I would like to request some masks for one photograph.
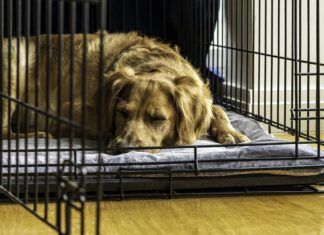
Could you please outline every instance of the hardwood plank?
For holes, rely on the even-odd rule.
[[[101,224],[102,234],[262,234],[324,234],[324,195],[300,195],[298,196],[265,196],[243,197],[228,197],[185,199],[162,200],[110,201],[102,203],[101,209]],[[54,234],[51,230],[15,205],[0,205],[0,228],[1,234]],[[95,225],[95,203],[89,203],[86,207],[86,234],[93,234]],[[74,211],[73,222],[73,234],[77,234],[79,217]],[[50,218],[54,219],[54,205],[50,206]]]

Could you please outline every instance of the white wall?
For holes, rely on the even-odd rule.
[[[308,10],[307,6],[308,0],[232,0],[222,0],[221,8],[219,18],[219,22],[221,22],[215,30],[214,42],[221,47],[211,47],[211,52],[213,52],[214,61],[219,61],[219,66],[222,70],[228,87],[235,86],[236,77],[238,81],[238,87],[242,87],[244,93],[247,88],[249,92],[249,97],[243,97],[243,102],[248,102],[252,110],[252,99],[255,103],[260,103],[260,113],[270,119],[270,98],[272,93],[273,98],[272,103],[273,111],[272,120],[282,123],[286,114],[287,124],[289,124],[290,110],[294,105],[291,101],[291,95],[294,94],[294,86],[292,87],[293,72],[294,70],[292,61],[265,56],[262,54],[270,54],[280,57],[286,57],[293,58],[292,51],[293,39],[292,11],[294,2],[297,2],[298,28],[298,36],[301,32],[301,38],[298,37],[298,56],[303,60],[308,60],[308,52],[312,62],[316,62],[316,0],[309,0],[310,5],[309,12],[309,30],[307,23]],[[316,77],[311,77],[309,81],[309,90],[307,80],[304,76],[301,80],[300,92],[301,94],[301,106],[306,108],[308,95],[311,108],[315,108],[316,96]],[[324,63],[324,1],[320,0],[320,41],[321,42],[320,53],[321,63]],[[253,56],[245,52],[235,51],[224,48],[224,46],[239,48],[246,50],[260,52],[260,56],[256,54]],[[322,77],[320,86],[322,91],[320,100],[324,108],[324,77]],[[297,71],[306,72],[308,68],[306,63],[298,64]],[[309,72],[316,72],[316,65],[310,65]],[[311,130],[314,130],[315,125],[315,121],[310,121]],[[306,122],[302,121],[302,129],[306,129]],[[259,106],[255,105],[253,110],[258,111]],[[299,20],[301,20],[301,31],[299,31]],[[324,120],[321,124],[322,131],[324,129]],[[321,66],[321,72],[324,72],[324,66]],[[279,120],[277,120],[277,111],[279,111]],[[286,27],[285,26],[285,14],[287,18]],[[308,50],[308,40],[309,38],[310,50]],[[299,12],[301,9],[301,18],[299,18]],[[283,91],[286,83],[286,92]],[[241,65],[243,73],[241,77]],[[239,84],[242,77],[242,85]],[[285,13],[285,2],[287,10]],[[264,19],[267,13],[267,20]],[[286,113],[283,112],[286,106]],[[254,76],[254,86],[252,81]],[[243,16],[241,13],[243,8]],[[254,89],[254,97],[252,95]]]

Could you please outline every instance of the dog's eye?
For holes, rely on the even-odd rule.
[[[155,122],[163,122],[167,120],[166,117],[162,116],[151,116],[150,119]]]

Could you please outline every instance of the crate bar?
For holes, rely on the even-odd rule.
[[[242,114],[242,106],[243,88],[243,53],[241,50],[240,55],[240,90],[239,94],[240,100],[240,114]],[[241,20],[240,29],[240,49],[243,49],[243,29],[244,21],[243,23],[244,17],[243,19],[244,11],[244,6],[246,6],[247,5],[243,3],[246,1],[242,0],[244,1],[240,1],[240,5],[237,5],[241,8],[240,15],[240,22]],[[246,87],[246,91],[248,89],[247,85]],[[246,33],[248,34],[247,31]],[[247,25],[247,23],[245,24]],[[247,26],[245,27],[247,28]],[[246,29],[245,30],[246,32]]]
[[[82,134],[82,138],[81,143],[82,149],[86,148],[85,147],[86,141],[85,131],[84,128],[86,124],[86,116],[87,108],[86,110],[87,94],[87,78],[86,80],[88,69],[87,55],[88,45],[88,39],[87,35],[89,31],[89,4],[87,3],[83,3],[82,6],[82,17],[83,21],[82,23],[83,27],[82,31],[83,31],[83,48],[82,54],[83,52],[82,59],[82,98],[81,96],[82,104],[81,124]],[[82,150],[82,164],[84,163],[85,159],[85,154],[84,150]]]
[[[298,109],[292,109],[292,111],[296,111],[296,110],[300,112],[306,112],[304,111],[311,112],[316,112],[317,110],[317,108],[302,108]],[[324,108],[320,108],[320,111],[324,111]]]
[[[245,95],[246,99],[246,106],[245,104],[246,113],[249,109],[249,107],[248,106],[250,101],[249,92],[250,89],[249,84],[249,68],[250,54],[248,53],[246,53],[246,63],[247,61],[246,70],[246,91]],[[250,26],[249,22],[250,10],[251,7],[249,3],[252,1],[250,0],[246,0],[246,28],[247,26],[246,33],[246,50],[249,50],[249,38]],[[254,38],[254,35],[253,36]],[[253,73],[253,70],[252,71]]]
[[[209,45],[214,46],[230,49],[232,50],[245,52],[247,53],[259,55],[271,58],[277,59],[281,59],[294,62],[295,58],[293,58],[282,56],[276,55],[272,55],[269,53],[262,52],[258,51],[254,51],[245,49],[238,48],[231,46],[227,46],[218,44],[214,44],[212,43]],[[297,61],[303,63],[313,65],[317,65],[317,63],[313,61],[308,62],[307,60],[304,60],[300,58],[298,58]],[[309,73],[315,76],[318,74],[316,73]],[[320,62],[320,66],[324,66],[324,64]],[[307,73],[301,73],[303,74],[308,75]],[[323,75],[323,73],[320,73],[320,75]]]
[[[98,138],[97,142],[99,154],[98,155],[98,163],[101,163],[102,161],[103,140],[103,121],[102,115],[103,117],[102,109],[104,102],[104,98],[105,96],[103,87],[104,81],[103,72],[104,74],[104,64],[103,62],[105,57],[104,48],[104,40],[105,38],[104,31],[106,28],[106,14],[107,8],[106,0],[101,0],[100,3],[100,55],[99,76],[99,87],[98,108],[98,126],[97,124],[98,131]],[[96,234],[100,235],[100,229],[101,209],[100,207],[101,205],[102,196],[103,192],[101,175],[97,181],[97,189],[96,212],[96,220],[97,220],[95,224]],[[98,168],[98,172],[101,173],[101,167],[99,164]]]
[[[232,66],[235,70],[235,85],[234,92],[235,90],[234,97],[234,103],[235,101],[234,111],[237,112],[238,106],[238,94],[237,96],[238,90],[238,52],[240,51],[236,50],[235,51],[235,68],[232,64]],[[238,7],[239,9],[239,2],[241,2],[241,0],[235,0],[234,6],[235,12],[234,10],[235,24],[235,31],[236,35],[235,42],[235,47],[238,48],[238,40],[239,34],[238,30],[239,26],[239,18],[238,16],[239,12]]]
[[[303,27],[302,26],[302,7],[301,0],[299,0],[299,14],[298,12],[299,20],[299,34],[298,36],[299,40],[298,49],[299,57],[296,58],[302,58],[302,42],[303,44],[302,31]],[[301,106],[301,100],[302,96],[301,87],[301,77],[299,76],[295,77],[299,79],[295,81],[298,82],[299,91],[298,94],[298,107],[300,110]],[[298,70],[298,72],[301,72],[302,68],[302,64],[299,59]],[[302,132],[301,131],[301,123],[302,122],[298,121],[298,133]],[[298,4],[298,2],[295,3]],[[297,14],[297,11],[296,12]]]
[[[74,92],[75,68],[75,38],[76,28],[77,6],[77,2],[71,2],[70,5],[70,15],[69,19],[70,29],[70,46],[69,51],[70,51],[69,55],[70,55],[69,61],[70,65],[69,78],[70,81],[69,86],[69,120],[74,123],[74,97],[75,93]],[[74,130],[70,124],[69,127],[70,125],[69,144],[70,149],[74,148],[73,147],[74,137]],[[73,156],[72,151],[70,151],[69,154],[70,161],[72,160]],[[80,129],[82,129],[82,127],[80,124]]]
[[[253,171],[279,170],[304,169],[320,169],[324,167],[324,164],[319,164],[317,165],[311,164],[307,165],[301,166],[284,166],[262,167],[250,167],[228,168],[224,168],[204,169],[200,169],[200,173],[208,173],[227,172],[231,172],[236,171],[240,172]],[[107,175],[115,175],[120,177],[120,175],[124,176],[125,175],[132,175],[136,174],[140,175],[140,174],[144,175],[157,174],[168,174],[169,172],[168,168],[164,167],[160,168],[156,168],[134,169],[125,168],[120,172],[121,171],[112,172],[108,172]],[[195,175],[196,171],[195,169],[185,169],[181,170],[173,169],[173,173],[176,174],[182,174],[191,173]],[[97,173],[98,177],[102,177],[102,172],[101,174]]]
[[[0,185],[4,184],[3,183],[3,171],[2,167],[3,163],[3,116],[3,96],[2,98],[3,90],[3,81],[4,77],[2,71],[0,74],[0,112],[1,116],[0,121],[0,159]],[[0,70],[3,71],[4,65],[3,61],[4,59],[3,51],[4,31],[4,0],[0,0]]]
[[[201,42],[200,42],[202,46],[201,62],[201,66],[200,66],[202,73],[203,79],[207,81],[206,66],[206,56],[205,58],[206,52],[206,40],[206,31],[207,31],[206,27],[205,16],[208,14],[206,10],[207,8],[207,3],[205,3],[209,0],[203,0],[200,6],[201,8],[201,20],[200,18],[201,25],[201,29],[200,27],[201,33]],[[181,20],[181,23],[183,23],[183,10],[181,7],[181,12],[180,16]],[[179,47],[183,47],[183,43],[185,42],[181,42]]]
[[[26,3],[25,14],[26,16],[24,20],[25,20],[25,26],[26,56],[26,60],[25,81],[25,102],[28,103],[29,101],[28,86],[29,88],[29,59],[28,61],[29,55],[29,51],[30,31],[30,25],[31,27],[30,19],[31,15],[30,14],[30,0],[27,0]],[[24,183],[25,187],[24,197],[25,196],[24,201],[27,205],[28,201],[28,186],[27,188],[28,182],[28,176],[27,174],[28,170],[27,166],[28,162],[28,147],[29,149],[28,142],[28,131],[26,131],[25,134],[25,169],[24,167],[25,173],[25,179]],[[25,121],[24,125],[26,129],[29,126],[28,109],[25,109],[25,113],[24,115]]]
[[[226,28],[226,47],[223,47],[220,49],[224,50],[225,48],[226,52],[225,63],[226,70],[225,75],[226,73],[225,82],[225,108],[228,109],[228,96],[229,78],[229,47],[228,49],[229,43],[229,24],[227,21]],[[223,2],[223,8],[227,9],[226,10],[226,15],[229,16],[229,14],[230,8],[228,3],[229,1],[222,0]],[[223,22],[225,22],[225,15],[223,12]],[[224,46],[223,44],[222,46]],[[223,11],[224,13],[224,10]],[[224,24],[223,25],[224,27]]]
[[[203,61],[204,59],[202,55],[204,50],[203,32],[203,24],[202,20],[204,15],[203,14],[203,7],[201,2],[199,5],[198,3],[198,9],[199,13],[197,29],[198,41],[198,61],[199,59],[198,63],[200,71],[202,74],[204,81],[205,81],[204,71],[201,70],[201,69],[204,65]],[[181,43],[180,46],[181,48]]]
[[[218,15],[215,8],[216,8],[215,4],[214,4],[213,0],[208,0],[208,36],[208,40],[206,40],[207,44],[215,41],[214,37],[210,37],[213,32],[211,29],[212,29],[212,24],[218,19],[215,19]],[[215,70],[214,73],[216,72],[216,78],[217,80],[215,82],[215,78],[213,74],[211,74],[210,79],[212,79],[211,83],[212,85],[212,90],[213,100],[215,103],[215,100],[218,101],[218,95],[214,95],[218,93],[218,74]],[[214,70],[215,66],[215,46],[211,46],[212,48],[212,53],[210,53],[210,51],[207,46],[208,56],[208,68]],[[216,58],[216,63],[217,71],[219,68],[219,52],[217,47]],[[217,39],[217,44],[219,44],[219,25],[217,22],[217,30],[216,35]],[[215,84],[216,86],[216,92],[215,89]],[[210,56],[211,57],[213,58],[211,60]]]
[[[264,1],[265,6],[264,13],[265,25],[264,30],[264,53],[266,53],[267,55],[268,45],[267,41],[268,33],[268,1]],[[268,57],[264,56],[264,91],[268,90],[267,89],[267,58]],[[268,93],[264,92],[264,101],[263,99],[264,107],[264,117],[267,117],[267,105],[266,107],[267,101],[267,94]],[[270,120],[271,122],[271,119]]]
[[[294,64],[293,62],[294,73],[297,74],[298,72],[298,60],[297,62],[298,54],[298,4],[298,0],[293,0],[293,6],[292,4],[293,12],[293,50]],[[295,123],[295,157],[298,158],[299,151],[298,147],[299,135],[299,114],[297,110],[299,107],[299,92],[298,79],[297,75],[293,75],[294,79],[292,81],[294,84],[294,96],[295,114],[294,112],[295,118],[292,118],[292,122],[294,119]]]
[[[320,53],[320,1],[318,0],[316,2],[316,48],[317,64],[316,71],[317,69],[316,86],[316,107],[317,109],[316,114],[317,118],[316,122],[317,142],[317,153],[319,159],[320,157],[320,146],[321,140],[320,133],[321,129],[320,124],[321,126],[321,122],[320,109],[321,111],[320,102],[320,58],[321,60]]]
[[[255,55],[256,54],[252,53],[252,111],[253,115],[255,112],[255,108],[254,106],[255,102]],[[256,14],[255,12],[255,8],[256,0],[253,0],[252,5],[252,13],[253,17],[252,21],[252,50],[255,50],[255,36],[256,38],[255,31],[255,20],[254,18]],[[248,109],[247,112],[249,111]]]
[[[297,117],[291,119],[293,120],[319,120],[324,119],[324,117],[316,116],[314,117]]]
[[[41,57],[40,52],[40,44],[41,22],[41,0],[36,0],[36,6],[35,4],[36,10],[35,18],[36,38],[36,64],[35,69],[36,75],[35,84],[34,84],[36,88],[35,95],[35,107],[38,107],[39,103],[39,93],[38,82],[40,79],[40,61]],[[37,170],[38,154],[38,139],[36,135],[34,139],[35,143],[36,150],[35,157],[35,163],[34,186],[35,184],[34,192],[35,196],[34,198],[33,205],[34,211],[38,212],[37,211],[38,207],[38,193],[39,189],[38,182],[38,174]],[[38,118],[38,113],[36,110],[35,115],[34,123],[35,129],[35,133],[39,132],[38,131],[38,124],[39,116]]]
[[[258,76],[257,74],[258,80],[258,112],[257,112],[259,117],[260,115],[260,106],[261,100],[260,102],[261,96],[261,62],[260,63],[261,59],[261,1],[259,0],[258,3],[258,38]]]
[[[57,116],[61,116],[61,109],[62,101],[61,97],[62,77],[62,62],[63,46],[62,35],[64,32],[64,2],[59,0],[58,5],[58,49],[59,47],[58,56],[58,67],[57,84],[58,88],[57,99]],[[56,225],[59,231],[61,231],[62,221],[61,215],[62,211],[62,207],[60,197],[61,193],[59,185],[57,188],[56,207]],[[61,136],[61,123],[62,122],[58,121],[57,132],[58,139],[57,146],[57,172],[61,171],[60,170],[59,165],[60,167],[61,157],[61,144],[60,140]]]
[[[197,30],[192,40],[193,48],[194,46],[193,53],[193,62],[195,65],[195,66],[199,67],[199,60],[198,62],[199,56],[199,34],[198,30]],[[195,9],[194,13],[192,17],[193,17],[193,29],[197,29],[199,24],[198,19],[199,9]],[[194,9],[194,1],[191,0],[190,3],[192,8]],[[167,1],[166,4],[166,6],[169,7],[170,3],[170,1]],[[170,17],[170,13],[166,13],[168,17]],[[165,8],[167,9],[169,8]],[[196,30],[192,30],[194,31]]]
[[[234,55],[234,51],[235,50],[231,49],[231,58],[230,65],[231,75],[230,90],[230,94],[231,100],[230,104],[234,110],[236,108],[236,104],[233,105],[233,89],[234,71],[233,73],[234,66],[232,66],[234,62],[233,55]],[[231,9],[230,13],[231,21],[231,28],[230,26],[231,32],[234,30],[234,25],[235,15],[234,10],[235,0],[231,0]],[[234,47],[234,40],[231,40],[231,48],[234,48],[237,46]]]
[[[291,30],[291,41],[292,39],[291,48],[291,56],[292,60],[291,65],[291,71],[295,72],[296,73],[297,71],[298,70],[295,71],[294,66],[296,62],[297,57],[295,54],[295,45],[297,37],[295,34],[295,28],[298,26],[295,26],[296,22],[295,17],[295,13],[296,13],[294,9],[296,0],[291,0],[291,11],[290,9],[291,15],[291,25],[292,23]],[[290,104],[291,108],[293,108],[295,104],[294,97],[294,90],[296,93],[296,91],[294,87],[294,79],[295,75],[293,73],[291,76],[291,80],[290,85],[291,89],[290,93],[291,95]],[[293,132],[291,133],[294,134],[295,134],[296,125],[295,127],[294,124],[293,120],[291,120],[290,125],[291,128]]]
[[[221,8],[221,14],[222,18],[220,20],[219,15],[218,13],[217,18],[218,18],[217,22],[217,26],[218,28],[221,23],[222,27],[221,25],[222,30],[221,33],[222,37],[221,41],[222,47],[224,44],[224,32],[225,34],[224,27],[225,17],[224,13],[225,3],[224,5],[224,0],[221,0],[220,3],[219,8]],[[224,69],[224,64],[225,66],[226,62],[224,62],[224,50],[225,49],[221,48],[221,55],[222,61],[221,65],[222,69],[222,75],[223,79],[226,79],[226,80],[225,84],[227,85],[227,78],[226,76],[225,78]],[[219,83],[221,87],[219,88],[220,92],[221,93],[217,95],[218,98],[222,100],[220,101],[223,102],[223,96],[224,98],[223,89],[223,82],[221,83]],[[218,50],[219,50],[218,46],[217,49]],[[227,73],[226,75],[227,77]],[[227,90],[227,87],[226,88]]]
[[[62,67],[63,41],[62,36],[64,32],[64,2],[60,1],[58,4],[58,34],[58,52],[57,83],[58,88],[57,91],[57,116],[60,117],[62,112],[61,110],[62,104],[62,93],[61,89],[62,85]],[[57,124],[57,153],[58,159],[57,161],[59,164],[60,160],[61,138],[61,123],[58,119]]]
[[[51,41],[52,25],[52,1],[47,1],[45,6],[46,8],[46,85],[45,90],[46,94],[45,103],[46,101],[45,109],[47,114],[50,110],[50,92],[51,70],[51,55],[52,57],[51,49],[52,45]],[[48,173],[48,167],[46,167],[45,170],[46,171],[45,176],[45,197],[44,214],[46,221],[48,218],[48,212],[49,194]],[[45,160],[46,164],[47,165],[49,161],[49,154],[48,150],[49,146],[49,118],[46,114],[45,123],[45,132],[46,136],[45,141],[46,150],[45,154],[46,154]]]
[[[321,78],[323,78],[319,76],[324,76],[324,73],[319,73],[321,72],[317,73],[312,73],[308,72],[310,73],[297,73],[298,76],[307,76],[307,77],[311,76],[315,76]],[[321,65],[319,62],[318,66],[322,66],[324,65]]]
[[[310,0],[307,0],[307,60],[309,63],[310,59]],[[310,76],[307,76],[307,109],[311,108],[310,107]],[[309,128],[310,130],[310,123],[311,122],[307,121],[307,137],[309,138],[310,133]],[[307,63],[307,73],[310,73],[310,65],[311,64]],[[307,112],[307,116],[309,116],[309,112]],[[299,74],[300,77],[303,77],[301,76],[303,75]]]
[[[8,60],[8,78],[7,77],[8,84],[8,88],[7,93],[8,91],[8,96],[11,97],[11,76],[12,65],[9,61],[12,61],[12,53],[11,55],[12,47],[12,20],[13,22],[12,15],[12,0],[8,0],[7,3],[9,7],[8,14],[8,39],[8,52],[7,56]],[[8,100],[8,124],[8,128],[10,131],[11,121],[10,115],[11,113],[11,102],[12,101]],[[10,151],[11,147],[11,139],[10,132],[9,130],[7,134],[8,144],[8,148]],[[7,184],[9,191],[11,191],[11,174],[9,169],[9,180]],[[11,164],[11,154],[9,151],[8,158],[9,164]]]
[[[197,146],[195,146],[194,149],[194,160],[195,164],[194,162],[195,174],[198,175],[199,173],[199,169],[200,171],[199,167],[199,163],[197,151]]]
[[[281,71],[280,63],[281,61],[279,57],[277,60],[277,68],[278,66],[277,73],[277,118],[277,123],[279,123],[280,116],[279,115],[280,109],[280,105],[278,105],[280,101],[280,69]],[[280,55],[280,48],[281,44],[280,43],[280,39],[281,19],[281,13],[280,0],[278,0],[278,25],[277,23],[278,31],[277,41],[278,47],[277,52],[278,54],[278,58]]]
[[[271,133],[271,127],[273,119],[273,79],[274,81],[273,74],[273,67],[274,69],[273,63],[274,59],[272,56],[270,59],[270,124],[268,127],[269,133]],[[274,31],[273,26],[274,28],[274,15],[273,4],[273,0],[271,0],[270,5],[270,16],[271,20],[270,25],[271,23],[270,32],[270,36],[271,40],[270,47],[270,52],[272,55],[274,51],[273,47],[274,41],[274,37],[273,33]],[[267,40],[266,38],[265,40]]]
[[[169,168],[168,172],[169,176],[169,197],[170,199],[173,198],[174,192],[173,185],[173,181],[172,168]]]
[[[288,86],[287,77],[287,61],[285,58],[284,63],[284,130],[287,130],[287,84]],[[284,7],[284,57],[287,58],[287,48],[288,50],[287,43],[287,0],[285,0]]]
[[[20,73],[21,75],[20,66],[20,56],[21,26],[21,0],[17,0],[16,3],[17,4],[16,9],[16,15],[17,19],[16,26],[16,44],[17,48],[16,57],[17,55],[16,68],[17,70],[15,80],[16,78],[17,83],[16,88],[16,98],[20,100]],[[19,144],[20,124],[20,107],[18,103],[15,110],[17,116],[16,131],[15,141],[16,149],[19,149]],[[19,182],[17,182],[18,177],[17,173],[18,171],[18,167],[17,166],[16,173],[16,191],[15,189],[16,196],[19,196]],[[16,157],[16,162],[19,166],[19,155],[17,152]]]
[[[279,107],[280,109],[279,101],[280,103],[280,72],[281,68],[280,63],[281,61],[279,57],[277,60],[277,110],[276,108],[277,114],[277,123],[279,123],[280,118],[279,114],[280,112]],[[278,56],[280,56],[280,51],[281,53],[280,46],[281,46],[280,41],[280,37],[281,17],[281,5],[280,0],[278,0],[278,21],[277,28],[278,26],[277,34],[278,32],[277,43],[278,47],[277,52]]]
[[[88,46],[87,35],[89,31],[89,3],[83,3],[82,7],[83,23],[83,57],[82,65],[83,63],[82,70],[82,113],[81,117],[82,135],[81,145],[82,147],[82,154],[81,165],[83,166],[85,163],[85,149],[84,151],[86,144],[86,131],[83,129],[86,125],[86,115],[87,109],[86,111],[87,97],[87,75],[88,69],[87,54]],[[85,228],[84,202],[82,200],[81,202],[81,216],[80,233],[83,234],[86,232],[84,230]]]
[[[123,175],[122,173],[123,169],[121,168],[120,167],[118,171],[119,183],[119,190],[120,188],[119,192],[120,196],[120,200],[123,200],[124,199],[124,195],[123,182]]]

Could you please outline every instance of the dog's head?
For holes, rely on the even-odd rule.
[[[159,71],[155,72],[136,74],[131,68],[126,68],[122,71],[116,72],[106,77],[105,88],[105,99],[103,111],[106,118],[105,123],[105,130],[108,136],[114,136],[109,141],[108,147],[118,149],[124,147],[168,146],[182,144],[191,144],[196,138],[205,133],[209,125],[211,114],[210,94],[208,88],[199,80],[186,76],[180,76],[171,78],[167,75]],[[148,150],[154,152],[157,150]]]

